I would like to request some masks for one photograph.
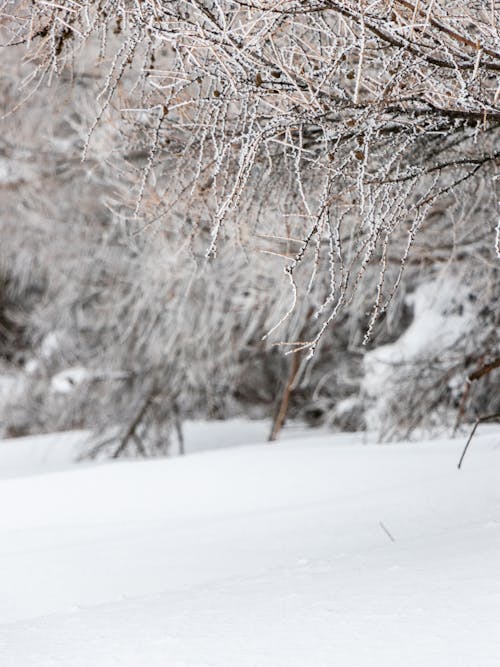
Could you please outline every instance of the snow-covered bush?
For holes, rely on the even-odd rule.
[[[365,418],[371,429],[381,429],[386,437],[408,433],[421,424],[440,427],[457,425],[465,418],[471,419],[500,412],[500,396],[497,379],[490,372],[500,365],[498,355],[500,341],[498,313],[498,283],[491,283],[492,293],[476,294],[474,276],[449,274],[444,269],[443,274],[426,283],[421,284],[407,299],[413,310],[413,322],[395,342],[375,348],[366,354],[364,360],[365,372],[362,387],[366,403]]]

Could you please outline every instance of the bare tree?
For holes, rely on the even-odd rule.
[[[456,1],[362,0],[243,1],[228,0],[61,2],[3,2],[0,17],[3,50],[17,69],[8,88],[4,122],[14,123],[19,111],[33,104],[47,85],[71,95],[72,114],[58,111],[73,136],[71,168],[99,183],[109,216],[124,234],[129,258],[147,246],[171,253],[170,266],[185,252],[199,281],[227,275],[227,263],[237,263],[233,285],[243,285],[246,270],[260,294],[258,317],[245,305],[245,318],[234,317],[231,336],[247,336],[310,358],[334,323],[345,313],[361,332],[350,335],[350,345],[369,344],[390,319],[389,310],[407,271],[411,282],[449,262],[475,274],[475,292],[497,282],[500,233],[496,217],[499,157],[500,89],[499,14],[494,4]],[[200,360],[207,352],[201,340],[215,340],[223,352],[227,317],[211,339],[200,335],[189,349]],[[145,330],[134,300],[134,321],[127,330],[139,349]],[[169,350],[186,341],[186,323],[168,334]],[[171,302],[178,309],[185,295],[186,282]],[[495,356],[495,342],[489,350],[476,350],[476,357]],[[130,293],[125,292],[121,307],[130,310]],[[216,307],[208,319],[215,323],[223,311]],[[139,286],[137,266],[128,277]],[[162,269],[143,268],[149,277]],[[210,267],[216,255],[221,272]],[[303,381],[304,363],[295,382]],[[48,148],[42,132],[38,145]],[[191,326],[211,326],[201,320]]]

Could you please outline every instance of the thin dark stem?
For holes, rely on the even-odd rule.
[[[478,419],[475,424],[468,439],[459,461],[457,467],[459,469],[460,469],[466,453],[479,424],[491,420],[500,418],[500,412],[492,415],[486,416]]]

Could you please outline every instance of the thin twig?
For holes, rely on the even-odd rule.
[[[492,415],[486,416],[478,419],[475,424],[468,439],[459,461],[457,467],[459,469],[461,468],[465,455],[474,435],[479,424],[491,420],[500,418],[500,412]]]

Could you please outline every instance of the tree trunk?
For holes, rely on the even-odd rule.
[[[275,441],[278,437],[285,421],[289,406],[291,395],[293,391],[293,385],[300,367],[301,352],[295,352],[292,356],[289,373],[282,396],[273,424],[271,432],[268,439],[269,442]]]

